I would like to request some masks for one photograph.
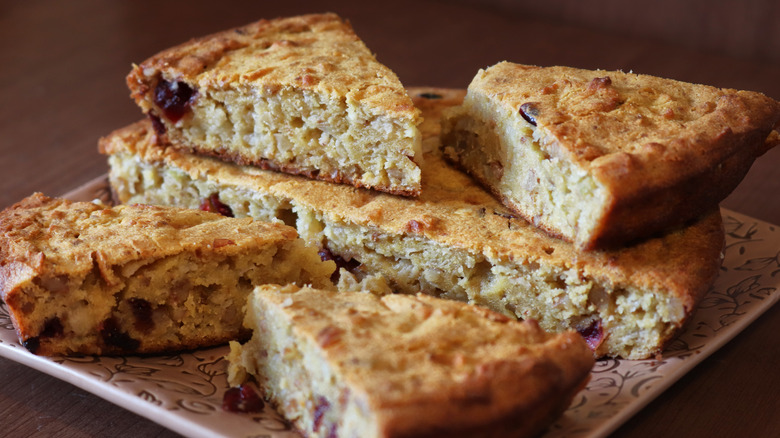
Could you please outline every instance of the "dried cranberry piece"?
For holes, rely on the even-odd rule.
[[[318,253],[322,261],[333,260],[336,264],[336,269],[331,277],[331,281],[335,283],[339,281],[339,272],[341,268],[345,268],[348,272],[352,272],[360,266],[360,262],[355,259],[346,260],[338,255],[334,255],[328,248],[322,248]]]
[[[30,352],[34,354],[35,354],[40,346],[40,341],[39,337],[32,337],[22,341],[22,346],[23,346]]]
[[[170,82],[160,79],[156,85],[153,98],[154,102],[163,112],[166,118],[175,123],[179,120],[189,111],[192,98],[195,94],[193,89],[186,83],[178,81],[174,82]]]
[[[44,324],[44,328],[41,332],[39,336],[45,338],[59,336],[63,335],[63,327],[61,321],[58,317],[53,317],[45,320]]]
[[[224,216],[229,217],[234,217],[233,213],[231,208],[220,201],[218,193],[214,193],[207,198],[202,201],[199,207],[200,210],[218,213]]]
[[[586,327],[576,329],[585,340],[591,350],[595,351],[600,346],[603,341],[603,337],[604,337],[600,318],[595,320],[591,322],[591,324]]]
[[[222,409],[229,412],[242,412],[241,407],[241,403],[240,388],[236,387],[231,387],[225,392],[223,396]]]
[[[100,332],[102,338],[106,345],[115,347],[121,350],[129,352],[137,350],[140,345],[140,341],[132,338],[125,332],[121,331],[117,320],[112,316],[101,323]]]
[[[317,402],[314,413],[313,424],[313,430],[314,432],[318,431],[322,424],[323,418],[327,412],[330,408],[330,404],[327,399],[321,396],[317,397]]]
[[[536,118],[539,116],[539,111],[535,103],[531,102],[528,102],[520,105],[519,112],[522,117],[529,123],[534,126],[537,126]]]
[[[131,307],[133,314],[135,318],[134,327],[141,332],[147,332],[154,328],[152,305],[146,300],[138,298],[131,298],[127,301]]]
[[[231,388],[226,391],[223,397],[222,409],[229,412],[241,412],[245,413],[260,412],[264,407],[264,403],[255,390],[250,386],[245,384],[238,387]]]
[[[166,133],[166,128],[164,124],[159,117],[151,113],[148,115],[151,121],[154,130],[155,130],[156,134],[161,136],[162,135]]]

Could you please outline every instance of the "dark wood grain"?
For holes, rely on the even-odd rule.
[[[96,152],[97,138],[142,116],[129,97],[123,80],[131,65],[169,46],[197,36],[263,18],[323,11],[320,1],[283,2],[223,1],[162,2],[147,0],[129,2],[33,0],[0,4],[0,209],[38,190],[50,195],[59,195],[107,171],[106,159]],[[541,65],[557,64],[588,68],[621,69],[719,86],[755,90],[780,100],[780,66],[759,48],[752,57],[699,49],[711,46],[676,44],[610,25],[600,30],[588,16],[579,21],[589,27],[574,27],[574,6],[558,17],[546,9],[531,9],[540,19],[522,9],[493,3],[401,0],[397,2],[329,1],[328,8],[350,19],[357,32],[382,61],[396,71],[405,85],[465,88],[478,69],[502,60]],[[702,363],[617,431],[615,436],[640,437],[664,435],[697,437],[768,436],[780,430],[780,375],[775,368],[780,361],[780,316],[774,308],[713,356]],[[144,436],[176,436],[172,432],[68,384],[4,359],[0,359],[0,435],[41,437]],[[780,225],[780,150],[772,150],[758,161],[723,206]],[[727,11],[719,19],[741,41],[753,38],[752,23],[736,11]],[[696,32],[696,16],[687,18],[690,32]],[[637,27],[642,25],[641,17],[633,16]]]

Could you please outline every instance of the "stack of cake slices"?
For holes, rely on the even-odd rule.
[[[198,39],[161,52],[133,68],[127,80],[131,95],[148,117],[100,139],[99,150],[108,156],[110,184],[118,201],[200,209],[294,226],[301,238],[339,266],[341,279],[382,279],[398,297],[336,296],[324,291],[270,288],[256,290],[247,307],[247,321],[256,337],[243,347],[234,345],[232,382],[238,384],[252,374],[280,410],[305,433],[324,436],[350,431],[388,436],[416,430],[403,422],[417,421],[420,433],[482,429],[487,423],[520,436],[539,430],[532,417],[548,425],[586,379],[593,357],[649,358],[660,354],[691,316],[718,273],[724,237],[718,204],[740,181],[756,157],[779,142],[780,103],[757,93],[722,89],[621,72],[589,71],[560,67],[543,68],[501,63],[478,73],[468,90],[404,88],[392,71],[379,63],[346,22],[331,13],[262,21]],[[446,307],[450,304],[484,310],[480,318],[536,327],[506,329],[552,333],[552,341],[525,335],[494,357],[462,346],[496,330],[489,322],[469,323],[437,317],[468,311]],[[364,361],[371,372],[404,372],[404,354],[423,347],[430,374],[408,371],[415,381],[450,376],[440,385],[375,386],[377,377],[344,361]],[[534,374],[543,398],[509,404],[506,391],[521,393],[516,384],[496,384],[511,374],[521,379]],[[374,317],[395,329],[401,342],[377,357],[366,353],[361,336],[382,342],[394,335],[381,331],[368,335]],[[414,391],[445,389],[456,400],[422,419],[405,410],[446,402]],[[463,330],[463,343],[448,338],[447,332]],[[514,414],[526,419],[530,429],[508,419]],[[473,414],[451,421],[468,404]],[[521,415],[521,406],[548,406]],[[427,348],[414,333],[430,333]]]
[[[577,330],[586,336],[596,355],[637,359],[654,356],[677,333],[717,274],[723,242],[718,204],[740,181],[756,157],[778,142],[779,104],[758,93],[720,89],[630,73],[522,66],[504,62],[479,72],[464,97],[464,91],[420,88],[404,89],[395,75],[375,59],[346,23],[330,13],[264,21],[194,40],[162,52],[134,67],[127,80],[133,97],[149,118],[101,138],[100,151],[109,156],[111,185],[119,201],[200,208],[294,225],[302,237],[357,277],[380,274],[396,292],[426,294],[478,304],[509,316],[534,321],[549,331]]]

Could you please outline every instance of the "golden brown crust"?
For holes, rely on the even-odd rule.
[[[132,99],[166,131],[165,138],[175,147],[192,152],[214,156],[227,161],[273,169],[327,181],[372,188],[400,195],[415,196],[419,194],[419,141],[412,132],[421,121],[420,115],[395,74],[377,60],[354,32],[350,24],[332,12],[264,20],[196,39],[161,52],[133,68],[127,77]],[[370,167],[377,159],[349,161],[336,166],[320,159],[291,158],[254,145],[252,151],[245,140],[235,140],[236,137],[247,136],[247,132],[229,134],[235,145],[219,144],[191,144],[180,123],[167,117],[166,112],[155,103],[156,88],[160,81],[188,84],[193,91],[191,102],[206,98],[205,93],[230,91],[251,96],[272,96],[288,90],[317,97],[321,106],[325,100],[347,107],[359,106],[360,111],[337,108],[339,123],[365,123],[362,119],[352,122],[358,112],[366,118],[366,126],[378,118],[397,120],[400,140],[371,141],[355,148],[386,148],[391,164]],[[312,136],[327,135],[342,141],[350,141],[357,136],[329,127],[329,120],[318,120],[320,126],[304,136],[299,148],[311,148]],[[237,102],[219,102],[221,117],[226,113],[233,123],[238,117],[263,119],[263,114],[243,114],[244,110],[231,107],[248,106],[247,101]],[[398,172],[408,173],[402,182],[378,180],[376,174],[400,161]],[[221,122],[203,114],[197,132],[208,131]],[[284,136],[297,127],[281,125],[274,128]],[[354,159],[361,154],[350,150],[349,159]],[[302,117],[309,109],[296,108]],[[322,154],[330,154],[324,145]]]
[[[258,276],[246,270],[232,274],[228,267],[240,257],[257,264],[267,263],[283,250],[292,252],[303,246],[292,227],[244,219],[235,219],[204,211],[141,205],[112,206],[53,198],[37,193],[0,212],[0,297],[6,303],[21,342],[33,352],[44,355],[77,353],[89,354],[143,353],[210,346],[242,335],[239,311],[252,287],[247,284],[244,291],[233,286],[243,280],[258,281]],[[199,307],[218,295],[224,302],[214,304],[212,316],[220,322],[203,322]],[[321,273],[301,280],[326,284],[333,266]],[[219,266],[226,272],[206,272]],[[293,262],[302,266],[310,262],[300,259]],[[170,331],[164,331],[169,318],[172,324]],[[310,255],[321,263],[313,248]],[[282,272],[282,266],[274,266],[273,271]],[[223,281],[219,286],[212,286],[212,281]],[[186,323],[176,315],[189,317]],[[242,301],[231,306],[232,299]],[[133,338],[127,333],[134,330]]]
[[[593,169],[600,179],[614,188],[619,199],[642,188],[667,185],[669,181],[684,179],[677,175],[695,175],[706,171],[736,153],[748,153],[753,156],[763,152],[762,144],[780,118],[780,103],[757,92],[725,89],[618,71],[593,71],[562,67],[539,67],[502,63],[495,66],[493,74],[474,84],[488,94],[502,93],[501,103],[517,110],[525,103],[534,102],[536,126],[543,126],[555,139],[560,152],[569,158]],[[646,179],[627,177],[624,166],[646,167]],[[624,161],[623,154],[629,154],[631,164]],[[652,165],[661,159],[665,166]]]
[[[723,243],[716,232],[722,227],[719,214],[713,211],[695,226],[629,247],[608,251],[581,252],[567,242],[550,237],[511,212],[466,175],[448,166],[440,156],[433,154],[426,157],[424,190],[419,198],[413,200],[265,171],[225,165],[216,161],[155,147],[152,140],[155,135],[148,121],[140,121],[104,137],[101,141],[101,151],[110,154],[131,146],[144,160],[175,164],[194,176],[202,176],[274,194],[280,198],[293,199],[316,210],[328,205],[327,210],[349,222],[395,234],[420,235],[448,245],[463,247],[476,252],[488,251],[509,258],[540,260],[555,264],[563,263],[616,285],[627,284],[646,276],[644,283],[658,282],[657,286],[675,291],[682,297],[695,290],[702,295],[717,272],[720,251]],[[677,261],[689,258],[693,260],[710,260],[701,276],[677,268]]]
[[[585,342],[575,331],[551,335],[532,322],[520,322],[477,306],[420,295],[390,295],[379,297],[368,293],[319,291],[307,288],[267,286],[258,289],[252,299],[269,312],[283,314],[292,327],[293,336],[309,340],[320,352],[304,360],[304,367],[322,367],[318,362],[305,362],[321,356],[346,387],[350,395],[372,410],[367,416],[375,418],[379,437],[468,436],[478,431],[481,436],[535,436],[564,411],[574,395],[588,380],[594,360]],[[252,319],[262,321],[266,315],[257,313]],[[339,401],[331,400],[330,407],[335,409]],[[262,307],[253,305],[250,312]]]
[[[145,162],[182,169],[194,179],[205,179],[294,202],[297,206],[320,212],[333,222],[350,224],[388,236],[411,239],[428,239],[443,247],[454,248],[520,266],[542,266],[562,272],[576,272],[579,278],[588,278],[615,291],[636,288],[677,303],[689,315],[717,275],[724,238],[719,211],[711,211],[693,225],[661,237],[617,250],[581,252],[569,243],[550,237],[511,212],[467,175],[446,164],[438,152],[438,124],[434,119],[442,108],[457,104],[464,94],[462,90],[410,89],[411,94],[430,122],[422,126],[428,152],[423,168],[424,184],[420,198],[409,199],[250,168],[225,165],[217,161],[154,147],[154,132],[146,121],[122,129],[101,140],[101,150],[107,154],[133,153]],[[676,333],[676,327],[664,334],[666,343]],[[606,354],[606,342],[596,354]],[[663,342],[652,351],[659,352]]]
[[[576,237],[577,244],[586,249],[617,247],[687,223],[712,209],[737,186],[754,160],[774,144],[772,131],[780,119],[780,103],[759,93],[719,88],[617,71],[593,71],[562,67],[537,67],[503,62],[477,74],[469,88],[475,94],[494,101],[501,110],[513,114],[520,112],[533,119],[542,150],[551,157],[559,158],[586,172],[604,186],[609,194],[602,218],[591,236]],[[507,205],[553,234],[575,240],[532,212],[526,211],[500,190],[493,188]]]
[[[79,275],[98,267],[105,281],[110,281],[113,276],[108,267],[146,258],[158,258],[199,247],[227,254],[237,254],[244,245],[269,243],[297,238],[297,233],[290,227],[253,221],[249,218],[235,219],[203,211],[141,205],[134,206],[122,205],[113,207],[89,202],[75,202],[36,193],[5,210],[0,216],[0,228],[3,232],[0,256],[7,263],[20,263],[34,268],[37,275]],[[214,245],[221,239],[232,241],[230,245]]]
[[[161,52],[133,68],[127,79],[133,98],[139,101],[154,85],[145,77],[144,68],[153,70],[169,80],[182,80],[200,87],[216,86],[230,81],[235,87],[250,83],[256,86],[280,87],[293,84],[298,88],[315,90],[329,94],[349,95],[380,112],[388,112],[398,117],[416,118],[419,113],[411,102],[391,70],[375,61],[374,57],[354,32],[350,24],[331,12],[265,20],[195,39]],[[365,68],[365,63],[371,63],[371,69]]]

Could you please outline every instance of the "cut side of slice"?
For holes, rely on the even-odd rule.
[[[322,262],[315,248],[306,246],[292,227],[243,219],[228,218],[214,213],[168,207],[138,206],[109,206],[55,199],[36,194],[0,213],[0,227],[3,231],[0,265],[0,293],[7,306],[21,342],[31,352],[42,355],[95,354],[128,354],[173,351],[214,345],[245,337],[248,332],[242,327],[243,309],[248,296],[256,285],[268,283],[297,283],[333,287],[330,277],[335,267],[333,261]]]
[[[156,129],[176,147],[234,162],[404,195],[419,195],[421,184],[420,115],[395,74],[379,62],[346,22],[334,14],[314,14],[302,16],[261,21],[194,40],[159,53],[134,68],[126,79],[133,98],[154,123]]]
[[[479,72],[469,86],[464,104],[445,113],[442,126],[442,145],[446,158],[473,176],[509,208],[553,236],[569,240],[582,250],[618,248],[684,226],[710,211],[736,187],[757,157],[777,143],[780,103],[759,93],[718,88],[617,71],[594,71],[563,67],[534,67],[503,62]]]
[[[100,149],[109,156],[111,185],[121,203],[139,202],[194,207],[215,194],[239,217],[247,215],[295,225],[301,238],[359,278],[380,274],[396,292],[427,294],[480,305],[523,320],[535,319],[544,330],[559,332],[574,329],[589,335],[596,355],[637,359],[655,356],[680,331],[718,274],[725,235],[719,210],[709,211],[702,219],[676,231],[623,248],[606,251],[579,251],[574,245],[549,236],[503,206],[468,175],[449,165],[439,154],[438,117],[442,109],[460,103],[463,93],[456,90],[415,89],[411,93],[426,116],[424,148],[429,151],[424,164],[424,190],[418,198],[407,198],[226,163],[155,146],[151,139],[155,136],[148,121],[132,125],[103,138]]]
[[[231,385],[240,385],[253,378],[273,405],[306,436],[406,437],[415,436],[536,436],[567,408],[575,394],[587,383],[594,360],[586,344],[577,333],[548,334],[534,323],[521,322],[476,306],[422,295],[375,295],[370,293],[325,291],[309,288],[267,285],[256,289],[247,306],[247,326],[253,329],[252,339],[243,345],[231,343],[229,378]]]

